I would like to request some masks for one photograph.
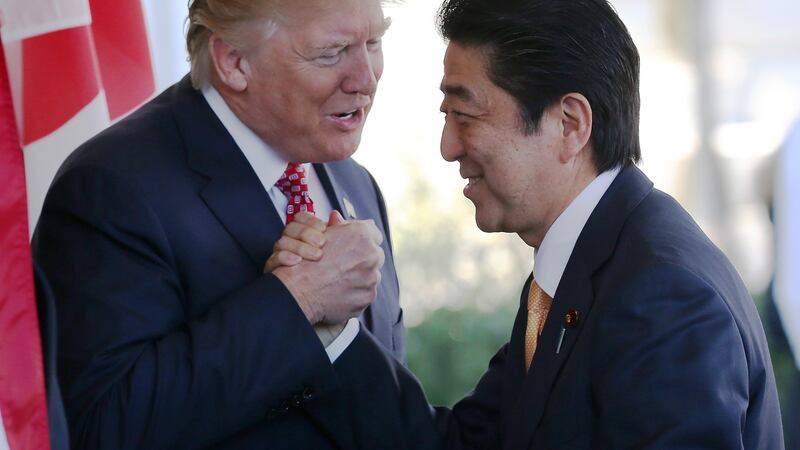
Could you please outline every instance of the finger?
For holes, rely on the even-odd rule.
[[[293,221],[287,225],[282,236],[301,241],[316,247],[321,248],[326,244],[327,240],[323,232],[299,222]]]
[[[385,254],[382,248],[378,246],[373,244],[374,246],[369,249],[361,267],[370,270],[374,270],[379,271],[383,266],[385,262]]]
[[[378,269],[382,268],[385,262],[385,254],[382,248],[380,247],[378,247],[379,255],[378,265]]]
[[[302,257],[294,253],[286,251],[280,251],[274,255],[278,265],[281,266],[293,266],[299,264],[303,259]]]
[[[265,265],[264,273],[270,273],[279,267],[289,267],[298,264],[302,261],[301,257],[293,253],[284,251],[280,251],[272,254]]]
[[[336,210],[333,210],[330,215],[328,222],[328,226],[338,225],[341,224],[345,223],[345,221],[341,214]]]
[[[324,232],[327,227],[327,223],[324,221],[316,217],[314,214],[306,212],[300,212],[295,215],[292,223],[298,223],[306,225],[320,232]]]
[[[294,239],[284,235],[275,245],[273,252],[275,253],[284,252],[292,253],[303,259],[315,261],[319,260],[323,256],[323,251],[318,247],[300,240]]]
[[[380,245],[383,241],[383,235],[376,225],[374,220],[370,219],[364,221],[368,230],[370,237],[375,244]]]

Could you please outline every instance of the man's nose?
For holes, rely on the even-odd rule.
[[[443,128],[440,146],[442,158],[449,162],[456,161],[462,157],[464,152],[462,144],[457,131],[457,126],[452,121],[445,118],[445,123]]]
[[[378,61],[373,61],[376,56],[370,54],[367,49],[361,49],[352,61],[352,65],[343,83],[343,89],[349,93],[358,93],[368,95],[373,95],[377,88],[380,66]]]

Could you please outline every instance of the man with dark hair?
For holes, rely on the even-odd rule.
[[[534,270],[524,288],[510,340],[495,356],[474,391],[450,410],[437,409],[435,423],[448,448],[492,449],[589,448],[714,448],[783,449],[781,421],[773,372],[764,333],[751,298],[735,269],[675,200],[658,190],[635,165],[640,155],[638,132],[638,53],[627,31],[607,0],[446,0],[439,13],[439,29],[449,42],[444,62],[442,110],[446,116],[441,145],[442,157],[459,163],[461,176],[469,181],[463,194],[475,204],[477,225],[485,232],[513,232],[537,251]],[[406,398],[419,392],[398,366]]]

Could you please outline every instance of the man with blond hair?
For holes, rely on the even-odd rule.
[[[399,407],[378,408],[362,397],[357,383],[343,384],[336,372],[359,367],[359,348],[376,341],[400,361],[404,358],[402,318],[385,208],[374,179],[349,158],[357,148],[383,66],[381,39],[388,25],[380,0],[296,1],[196,0],[189,5],[188,44],[192,73],[127,118],[80,146],[61,167],[49,191],[33,242],[35,257],[51,282],[57,303],[60,374],[73,448],[87,449],[230,448],[402,448],[404,438],[391,416]],[[314,236],[327,254],[304,254],[304,262],[267,271],[267,260],[285,227],[292,228],[297,211],[313,211],[327,222]],[[364,404],[359,415],[354,415],[344,405]]]

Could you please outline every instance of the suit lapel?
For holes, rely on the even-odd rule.
[[[246,159],[230,135],[205,101],[201,93],[190,86],[186,78],[177,85],[173,103],[176,118],[185,143],[188,165],[206,178],[206,184],[200,189],[200,195],[212,212],[258,268],[261,269],[283,227],[282,222],[263,187]]]
[[[313,164],[313,165],[321,182],[331,204],[332,210],[336,210],[340,212],[345,219],[351,219],[345,213],[342,208],[342,203],[341,199],[345,197],[344,191],[335,177],[330,174],[327,165],[328,164],[318,163]],[[324,220],[328,218],[320,218]]]
[[[569,309],[574,309],[585,315],[589,313],[593,300],[591,281],[586,270],[571,263],[573,267],[564,273],[540,338],[531,368],[524,380],[517,404],[512,408],[506,431],[506,448],[524,449],[532,437],[543,415],[551,389],[554,384],[580,333],[581,323],[575,328],[566,327],[563,319]],[[526,309],[521,307],[523,317],[515,358],[514,365],[519,365],[524,375],[523,350]]]
[[[369,218],[366,214],[358,211],[353,199],[358,198],[357,193],[348,191],[347,174],[336,168],[343,166],[327,163],[314,165],[320,179],[331,201],[332,207],[340,212],[344,218],[348,220]],[[375,301],[359,318],[361,324],[372,332],[378,341],[391,348],[391,326],[394,322],[388,307],[388,301]],[[378,287],[377,299],[385,299],[390,297],[388,293],[386,284],[382,282]],[[386,323],[390,327],[377,327],[375,323]]]
[[[550,394],[564,364],[571,352],[591,311],[594,300],[592,277],[612,255],[616,241],[625,221],[638,204],[652,191],[652,184],[636,166],[622,169],[590,216],[576,243],[554,297],[551,310],[546,320],[531,369],[522,383],[522,391],[516,390],[519,400],[508,411],[509,415],[505,432],[504,449],[522,449],[528,447],[543,416]],[[522,302],[517,322],[521,322],[521,326],[515,325],[510,352],[512,372],[523,365],[526,301],[530,280],[523,293]],[[570,326],[565,319],[570,310],[578,311],[581,316],[576,326]],[[511,379],[510,389],[517,387]]]
[[[520,400],[519,393],[525,380],[524,353],[524,344],[527,316],[527,297],[533,277],[532,273],[525,283],[521,295],[519,309],[513,327],[508,350],[505,385],[511,387],[506,390],[511,392],[505,410],[509,410],[514,407]]]
[[[520,297],[520,305],[513,326],[507,354],[503,384],[501,410],[502,423],[503,448],[509,448],[509,441],[513,434],[514,427],[519,427],[519,422],[516,418],[521,410],[522,397],[520,395],[525,381],[524,352],[524,343],[527,313],[527,297],[533,277],[532,273],[526,281]]]

